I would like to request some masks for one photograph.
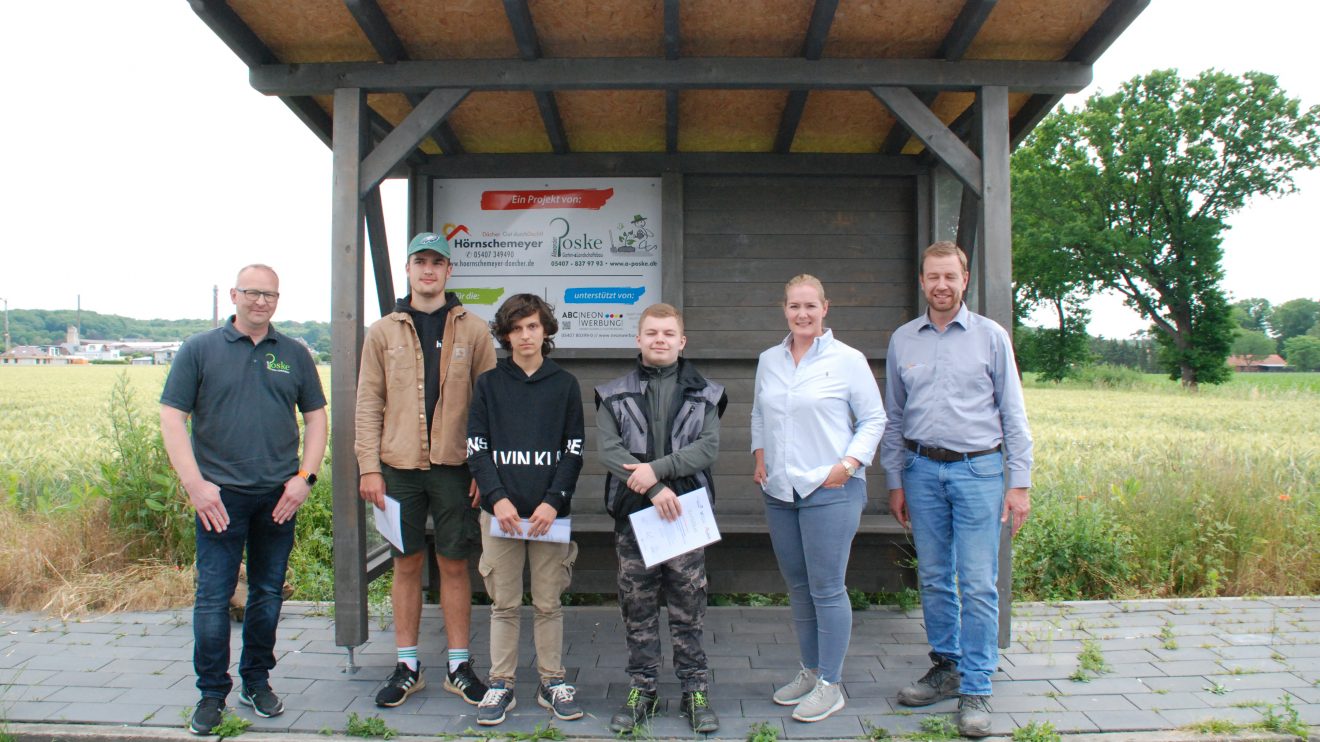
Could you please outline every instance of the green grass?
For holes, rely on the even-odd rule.
[[[380,716],[361,717],[355,712],[351,712],[347,720],[346,727],[346,734],[350,736],[389,740],[398,735],[398,731],[388,726]]]

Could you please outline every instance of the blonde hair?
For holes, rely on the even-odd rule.
[[[920,263],[920,271],[924,274],[924,265],[928,257],[934,257],[939,258],[957,256],[964,274],[969,273],[967,255],[957,244],[951,241],[940,241],[932,244],[923,250]]]
[[[677,320],[680,335],[684,332],[685,328],[683,316],[680,310],[673,306],[667,303],[657,303],[649,306],[644,309],[639,319],[638,330],[640,334],[642,323],[648,318],[652,318],[663,319],[672,317]]]
[[[795,276],[788,281],[785,286],[785,305],[787,302],[787,293],[796,286],[805,284],[814,287],[817,291],[822,302],[828,301],[822,284],[819,279],[812,275],[804,273]]]

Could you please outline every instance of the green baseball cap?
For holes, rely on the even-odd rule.
[[[450,258],[450,248],[447,242],[441,235],[430,232],[422,232],[413,237],[409,245],[407,256],[409,257],[416,253],[429,250],[437,252],[446,259]]]

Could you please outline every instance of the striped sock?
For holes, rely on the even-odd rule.
[[[448,660],[449,672],[454,672],[462,663],[470,661],[470,652],[468,648],[455,649],[451,647],[448,651]]]
[[[412,671],[417,671],[419,666],[417,651],[417,646],[403,647],[398,648],[398,661],[406,665]]]

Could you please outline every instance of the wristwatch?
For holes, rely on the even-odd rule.
[[[840,462],[847,476],[850,477],[854,476],[857,470],[857,467],[851,464],[847,458],[842,458]]]
[[[310,487],[315,485],[318,479],[316,474],[301,469],[297,472],[297,476],[304,478],[308,485]]]

